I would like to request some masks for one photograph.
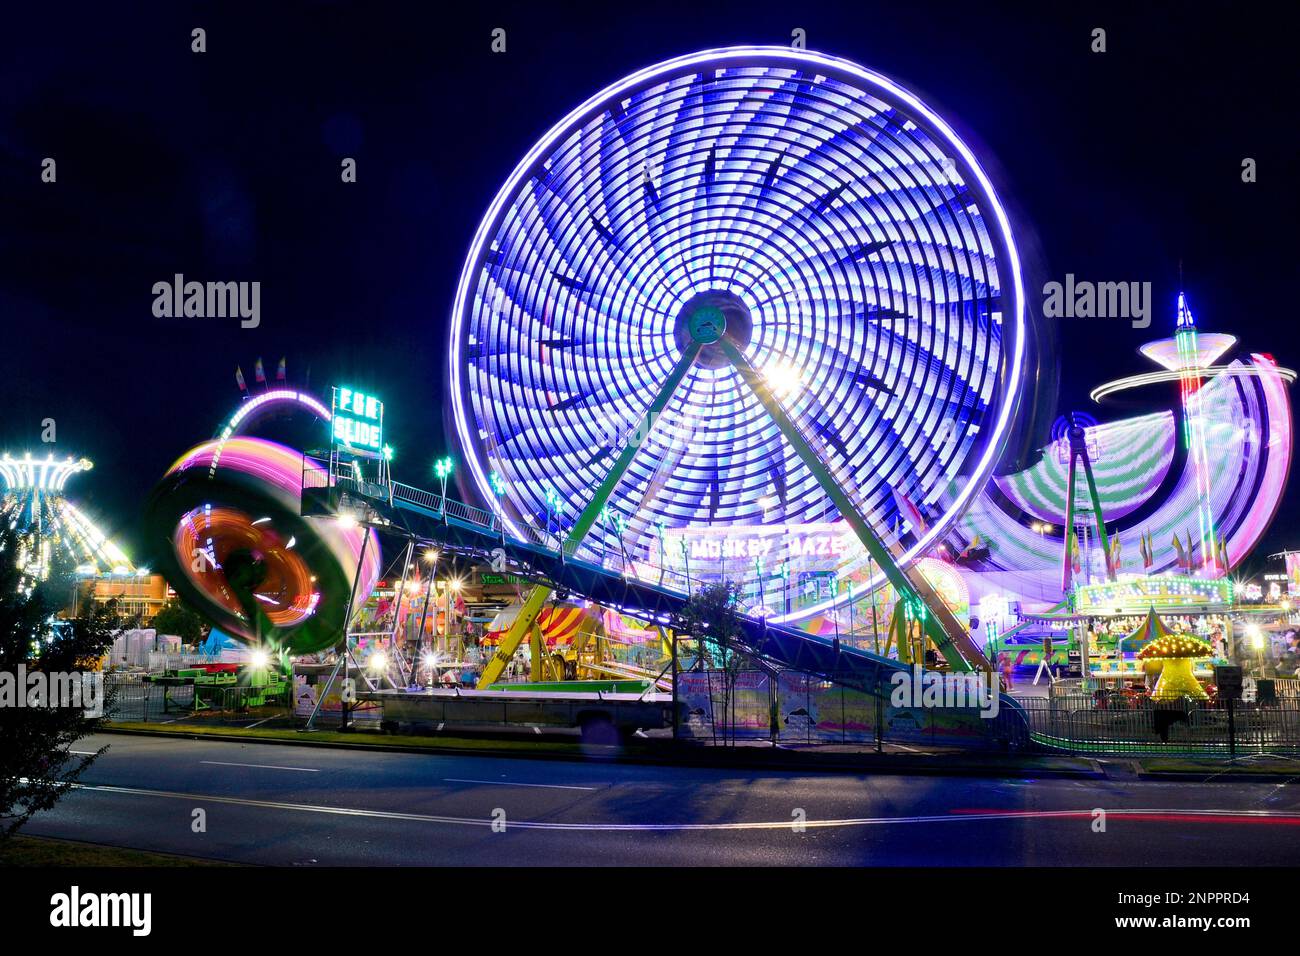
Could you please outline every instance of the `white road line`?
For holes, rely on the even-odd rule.
[[[115,795],[131,795],[335,815],[492,828],[500,825],[496,819],[431,815],[255,800],[242,798],[102,785],[74,784],[71,789]],[[1040,811],[993,811],[976,813],[835,819],[809,819],[798,824],[805,829],[875,826],[882,825],[1003,821],[1038,818],[1093,818],[1091,809]],[[506,825],[512,829],[571,831],[682,831],[793,830],[793,820],[728,823],[692,823],[636,824],[511,821]],[[1166,822],[1186,822],[1195,818],[1211,820],[1221,817],[1233,820],[1277,821],[1284,824],[1300,825],[1300,813],[1253,810],[1153,808],[1107,810],[1109,817],[1167,817]]]
[[[240,763],[204,760],[198,763],[205,764],[238,767],[292,771],[303,772],[320,772],[319,769],[311,768],[304,768],[270,765],[263,765],[247,763]]]
[[[502,781],[494,781],[458,778],[442,778],[446,782],[450,782],[485,785],[534,788],[586,791],[594,791],[601,788],[569,785],[553,785]]]

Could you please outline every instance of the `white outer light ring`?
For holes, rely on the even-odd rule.
[[[1014,346],[993,436],[985,445],[984,454],[959,494],[923,536],[897,560],[904,567],[934,546],[986,484],[1001,453],[1009,424],[1019,398],[1023,376],[1025,325],[1022,268],[1006,212],[979,161],[954,131],[919,99],[887,77],[835,56],[783,47],[745,46],[706,50],[658,63],[621,79],[583,102],[557,123],[526,154],[497,193],[479,225],[462,268],[453,305],[449,349],[450,383],[457,434],[476,485],[485,502],[495,501],[495,495],[472,450],[477,446],[469,431],[470,420],[461,398],[461,335],[466,308],[484,253],[504,206],[512,200],[537,163],[587,114],[606,103],[618,100],[634,88],[697,65],[726,66],[728,61],[760,57],[786,61],[803,68],[826,67],[846,74],[893,97],[926,121],[963,160],[974,174],[996,220],[999,237],[1008,255],[1014,299]],[[803,619],[845,602],[841,595],[785,616],[771,616],[772,621]],[[525,537],[503,508],[499,513],[508,531],[516,537]],[[863,589],[863,593],[885,582],[880,572]]]

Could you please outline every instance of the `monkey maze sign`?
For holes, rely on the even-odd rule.
[[[381,455],[383,447],[383,402],[373,396],[351,388],[334,386],[332,390],[331,419],[332,442],[337,450],[377,457]]]

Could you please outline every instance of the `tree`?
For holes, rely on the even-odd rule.
[[[171,635],[180,637],[184,645],[196,645],[201,641],[203,634],[204,619],[187,605],[176,599],[169,602],[160,609],[152,622],[158,635]]]
[[[709,699],[713,700],[712,670],[720,671],[722,696],[721,711],[730,731],[729,738],[732,743],[735,738],[734,690],[739,672],[748,660],[741,643],[741,629],[736,609],[742,593],[739,583],[723,581],[704,585],[692,595],[673,619],[673,629],[679,633],[688,635],[696,640],[698,648],[697,666],[709,667]],[[717,734],[715,718],[713,733],[716,742]]]
[[[85,602],[77,617],[63,622],[55,619],[71,586],[72,570],[68,561],[52,567],[46,581],[32,581],[20,566],[23,534],[7,525],[0,527],[0,838],[11,836],[35,813],[52,807],[103,750],[89,756],[73,757],[69,748],[99,727],[103,716],[88,716],[82,706],[57,699],[49,688],[64,674],[80,682],[81,673],[95,669],[116,635],[125,625],[114,603]],[[43,684],[47,687],[43,699],[32,692]]]

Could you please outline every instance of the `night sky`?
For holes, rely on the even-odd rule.
[[[1152,368],[1136,346],[1171,332],[1179,266],[1200,327],[1236,333],[1243,349],[1272,352],[1283,365],[1300,366],[1293,292],[1297,249],[1297,70],[1291,33],[1261,8],[1072,4],[1073,13],[1049,12],[1046,4],[656,2],[585,11],[556,4],[476,3],[472,14],[452,14],[437,4],[23,4],[0,15],[0,396],[0,450],[39,452],[42,419],[57,421],[56,454],[88,455],[97,468],[68,487],[138,559],[147,557],[137,524],[144,494],[181,451],[209,436],[240,400],[233,369],[287,356],[291,381],[325,393],[333,382],[354,384],[383,395],[398,479],[431,486],[431,460],[452,450],[444,416],[448,316],[465,248],[496,189],[532,143],[575,104],[633,69],[700,48],[748,43],[786,44],[796,26],[807,31],[808,45],[892,75],[948,119],[981,158],[1012,215],[1025,259],[1028,306],[1037,314],[1044,282],[1065,278],[1152,281],[1156,312],[1145,332],[1118,320],[1064,320],[1044,330],[1037,430],[1024,429],[1023,441],[1041,445],[1053,413],[1081,409],[1104,421],[1156,405],[1093,406],[1086,393],[1104,379]],[[261,326],[241,331],[236,319],[155,319],[151,286],[179,272],[198,280],[258,280],[262,283]],[[1257,557],[1300,541],[1292,532],[1300,507],[1294,474],[1291,493]],[[340,183],[340,159],[357,158],[358,183]],[[40,183],[41,160],[57,159],[58,183]],[[1107,53],[1091,53],[1091,29],[1107,28]],[[1258,183],[1241,183],[1242,158],[1258,161]],[[489,51],[493,27],[507,29],[507,53]],[[207,29],[207,53],[192,54],[190,30]],[[1174,387],[1134,395],[1167,406]]]

